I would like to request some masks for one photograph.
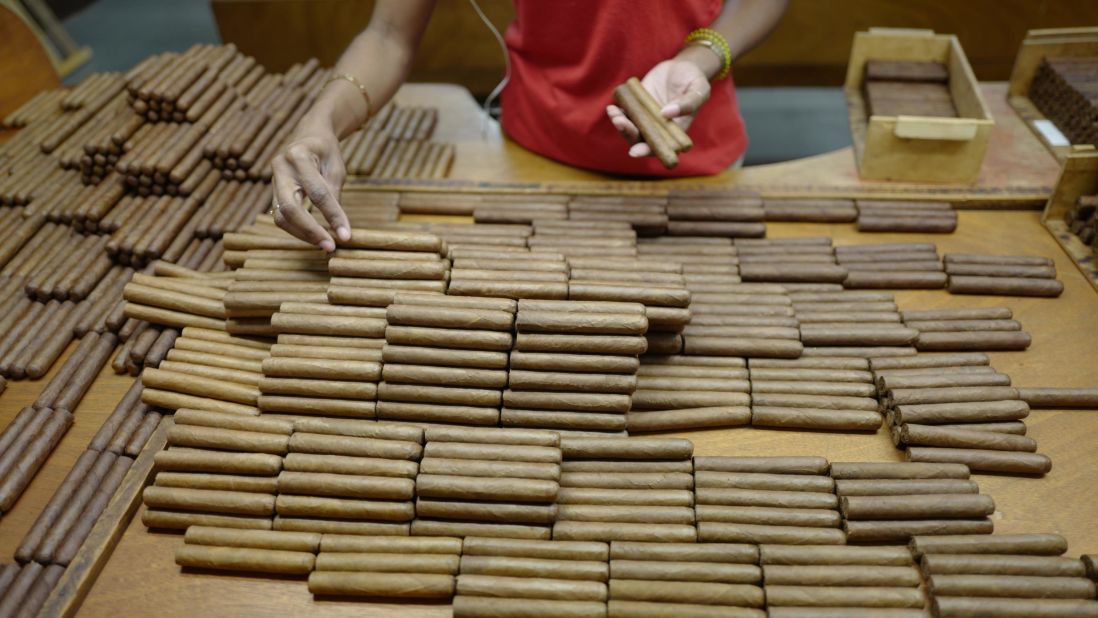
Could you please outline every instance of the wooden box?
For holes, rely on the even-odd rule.
[[[1098,56],[1098,28],[1067,28],[1030,30],[1019,48],[1012,71],[1007,96],[1008,102],[1040,140],[1061,162],[1073,151],[1072,144],[1068,143],[1064,135],[1051,134],[1064,140],[1057,141],[1041,128],[1043,123],[1051,124],[1029,99],[1029,92],[1036,72],[1044,57],[1071,57]]]
[[[855,34],[844,86],[856,159],[860,176],[864,179],[953,183],[970,183],[976,181],[994,122],[983,99],[973,72],[956,37],[922,30],[872,29]],[[866,116],[863,94],[864,71],[866,60],[938,61],[945,64],[949,71],[948,88],[960,118],[947,118],[916,116]]]
[[[1074,206],[1079,196],[1098,194],[1098,152],[1091,146],[1074,147],[1064,157],[1064,163],[1051,196],[1042,215],[1042,222],[1049,231],[1053,235],[1093,287],[1098,291],[1098,261],[1094,252],[1076,236],[1070,232],[1065,218]]]

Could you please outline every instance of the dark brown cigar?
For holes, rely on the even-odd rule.
[[[910,445],[940,447],[984,449],[1010,451],[1036,452],[1037,444],[1032,438],[1002,433],[938,427],[926,425],[903,424],[895,433],[900,445]]]
[[[969,479],[968,470],[963,465],[947,463],[914,464],[910,463],[858,462],[832,462],[831,467],[831,477],[835,479]]]
[[[1091,408],[1098,407],[1098,389],[1092,388],[1063,388],[1042,387],[1038,388],[1018,388],[1020,398],[1032,407],[1041,408]]]
[[[1024,277],[997,277],[950,275],[948,289],[950,293],[959,294],[971,294],[1054,297],[1060,295],[1063,290],[1063,284],[1059,280]]]
[[[123,456],[115,459],[109,471],[97,488],[79,518],[68,531],[58,548],[54,557],[56,564],[67,565],[71,563],[80,547],[88,536],[133,463],[133,458]]]
[[[1029,333],[1022,331],[985,331],[963,332],[924,332],[920,333],[919,337],[915,344],[919,350],[932,351],[973,350],[1023,350],[1029,347],[1031,340]]]
[[[1050,266],[1054,264],[1051,259],[1043,256],[1010,256],[988,255],[962,254],[945,254],[944,261],[952,263],[979,264],[1018,265],[1043,266]]]
[[[974,481],[958,479],[841,479],[836,481],[836,493],[840,496],[879,496],[902,495],[942,494],[973,494],[978,493],[978,486]]]
[[[994,501],[989,496],[978,494],[925,494],[914,496],[840,496],[840,507],[847,520],[875,520],[971,518],[989,515],[995,511]]]
[[[1022,400],[1004,400],[1004,401],[902,405],[891,410],[897,424],[911,423],[922,424],[932,424],[1011,421],[1026,418],[1029,413],[1029,406]]]
[[[749,506],[791,508],[812,508],[837,509],[837,499],[834,494],[818,492],[756,490],[717,488],[698,488],[696,491],[698,504],[712,504],[734,506]]]
[[[686,408],[662,411],[647,411],[631,410],[627,415],[627,426],[629,431],[636,433],[717,427],[741,426],[750,424],[752,414],[749,406],[721,406],[716,407]]]

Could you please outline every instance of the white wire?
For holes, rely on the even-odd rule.
[[[483,108],[484,116],[482,120],[482,135],[486,135],[488,131],[488,124],[491,120],[490,109],[491,104],[500,94],[509,81],[511,76],[511,65],[510,60],[503,37],[498,30],[491,22],[482,10],[476,0],[469,0],[470,3],[474,10],[493,35],[499,45],[504,59],[505,69],[505,73],[503,78],[489,94],[484,103]]]

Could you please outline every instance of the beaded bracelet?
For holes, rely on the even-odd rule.
[[[713,79],[718,80],[725,78],[730,74],[732,63],[730,48],[724,36],[715,30],[708,28],[701,28],[693,31],[686,37],[685,44],[695,44],[703,46],[709,49],[719,57],[723,66],[720,71]]]
[[[358,79],[351,75],[346,73],[338,73],[331,76],[325,85],[327,85],[340,80],[344,80],[350,83],[358,89],[364,98],[367,108],[367,118],[371,117],[372,107],[372,102],[365,85],[361,83]]]

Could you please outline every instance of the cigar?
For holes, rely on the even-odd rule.
[[[607,562],[609,549],[606,543],[592,542],[572,542],[502,538],[470,537],[466,538],[462,551],[463,556],[502,556],[532,559],[567,560]]]
[[[829,324],[802,324],[800,330],[802,342],[806,345],[826,346],[835,345],[864,345],[869,346],[886,345],[908,345],[920,337],[920,333],[917,329],[886,325],[879,326],[869,325],[861,325],[841,326]]]
[[[751,373],[745,368],[735,367],[677,364],[661,364],[657,362],[649,362],[650,357],[646,357],[636,371],[640,379],[644,380],[653,379],[662,379],[666,382],[668,378],[713,379],[727,381],[747,381]]]
[[[914,566],[854,565],[789,565],[773,564],[762,566],[767,588],[773,585],[810,586],[847,586],[916,587],[921,584],[922,578],[918,569]]]
[[[1081,560],[1085,567],[1086,575],[1088,577],[1092,580],[1098,581],[1098,570],[1096,570],[1096,556],[1092,554],[1085,554],[1081,556]]]
[[[224,342],[218,342],[200,339],[195,339],[184,337],[177,342],[175,349],[227,356],[258,361],[262,361],[270,356],[269,348],[261,349]]]
[[[883,374],[878,377],[876,382],[880,390],[938,388],[978,386],[1010,386],[1011,381],[1008,375],[990,371],[986,372],[970,373],[957,372],[956,367],[923,374]]]
[[[259,361],[244,359],[237,357],[226,357],[214,354],[193,352],[184,350],[173,349],[168,352],[166,357],[168,361],[228,369],[262,375],[262,365]]]
[[[1002,386],[961,386],[959,387],[933,388],[910,388],[890,389],[889,401],[893,405],[915,405],[952,403],[1001,401],[1018,399],[1018,391],[1012,387]]]
[[[1090,388],[1062,388],[1043,387],[1039,388],[1018,388],[1019,397],[1031,407],[1042,408],[1089,408],[1098,407],[1098,389]]]
[[[884,272],[854,269],[850,271],[843,281],[844,288],[853,289],[935,289],[946,287],[948,277],[944,272],[922,271],[898,271]]]
[[[978,494],[978,486],[974,481],[959,479],[842,479],[836,481],[836,493],[841,496],[881,496],[904,495],[942,494]]]
[[[941,616],[972,616],[992,613],[998,616],[1046,618],[1059,617],[1067,617],[1098,616],[1098,603],[1090,600],[1074,599],[1040,599],[1000,598],[934,597],[932,602],[935,613]]]
[[[376,348],[354,347],[345,347],[341,344],[329,346],[286,344],[274,344],[272,348],[272,357],[295,358],[303,358],[346,361],[377,362],[381,360],[381,351]],[[245,363],[248,367],[260,365],[255,371],[261,371],[261,363]],[[359,339],[364,342],[371,341],[383,342],[382,340]],[[178,355],[178,351],[174,350],[169,355],[170,359],[174,354]],[[220,359],[216,362],[225,363],[225,359]],[[184,358],[179,356],[180,361]]]
[[[1022,400],[1005,400],[1001,401],[907,405],[898,406],[891,411],[897,424],[919,424],[972,423],[1010,421],[1022,419],[1029,415],[1029,406]]]
[[[672,562],[620,559],[615,558],[610,561],[610,570],[612,579],[637,580],[707,582],[735,584],[757,584],[761,582],[761,571],[758,566],[746,564],[725,564],[705,561],[699,562],[676,561]]]
[[[426,441],[512,445],[526,445],[548,447],[558,447],[560,443],[559,435],[548,431],[510,430],[493,430],[467,429],[456,427],[433,427],[425,430],[425,437]]]
[[[994,501],[988,496],[980,494],[923,494],[916,496],[893,495],[889,496],[852,496],[844,495],[840,497],[840,507],[846,520],[977,518],[992,514],[995,509]]]
[[[1049,258],[1040,256],[1023,256],[1019,255],[1013,256],[987,255],[965,254],[945,254],[943,261],[958,264],[979,264],[1002,265],[1045,266],[1051,266],[1055,263]]]
[[[1095,592],[1095,583],[1082,577],[1029,576],[1019,575],[959,574],[934,574],[927,577],[928,589],[936,596],[989,597],[1033,598],[1060,598],[1093,599]]]
[[[669,431],[685,429],[738,426],[751,424],[751,409],[747,406],[721,406],[714,407],[686,408],[662,411],[649,411],[631,410],[627,415],[627,424],[630,432]]]
[[[181,424],[177,422],[168,432],[168,445],[175,446],[230,451],[265,453],[283,455],[288,452],[290,439],[288,435],[206,426]]]
[[[921,561],[922,570],[930,576],[951,575],[996,575],[1073,578],[1086,576],[1084,562],[1078,559],[1060,557],[1015,555],[994,556],[979,554],[924,554]]]
[[[508,332],[502,332],[445,328],[434,328],[403,326],[390,326],[380,335],[369,335],[373,337],[384,336],[387,344],[481,350],[492,351],[510,351],[512,344],[512,335]]]
[[[766,427],[837,430],[852,431],[874,431],[881,426],[882,420],[878,413],[864,410],[843,410],[797,407],[763,406],[752,406],[751,425]]]
[[[786,526],[825,527],[838,528],[841,520],[837,511],[825,509],[800,509],[706,505],[697,505],[696,512],[698,521]]]
[[[177,511],[170,511],[154,509],[146,509],[142,515],[142,523],[149,529],[160,529],[185,530],[192,526],[214,526],[227,528],[240,529],[269,530],[271,526],[271,519],[267,517],[251,517]]]
[[[1036,453],[1037,443],[1031,438],[1003,433],[939,427],[924,425],[903,424],[898,428],[899,445],[905,445],[996,450],[1005,451],[1022,451]]]
[[[458,555],[462,553],[462,540],[456,538],[434,537],[391,537],[382,536],[366,537],[354,535],[325,534],[319,539],[320,551],[329,553],[346,552],[400,554],[443,554]]]
[[[388,500],[411,500],[414,496],[414,484],[410,479],[386,477],[375,478],[312,472],[300,472],[284,470],[279,474],[278,485],[279,493],[290,494]]]
[[[79,549],[90,533],[93,527],[127,474],[133,462],[132,458],[123,456],[115,458],[107,474],[102,478],[102,482],[96,487],[92,496],[78,518],[68,530],[53,556],[55,563],[65,566],[71,563]]]
[[[304,532],[317,532],[323,535],[331,534],[408,536],[410,527],[409,522],[373,521],[361,521],[334,519],[312,518],[294,518],[278,515],[271,524],[274,530]]]
[[[523,599],[542,599],[570,601],[574,604],[583,601],[594,601],[600,604],[606,602],[607,592],[606,585],[600,582],[536,579],[527,579],[486,575],[462,574],[457,581],[457,598],[454,602],[461,604],[457,599],[464,599],[470,597],[488,597],[488,601],[503,601],[510,604]],[[467,608],[455,607],[455,615],[466,615]],[[522,611],[528,611],[531,603],[537,604],[541,601],[527,601]],[[498,611],[495,605],[492,609]],[[593,615],[603,615],[597,612]]]
[[[94,489],[95,483],[84,483],[100,458],[100,452],[88,450],[82,454],[37,518],[15,553],[15,558],[21,562],[29,562],[37,555],[42,557],[41,562],[50,563],[56,546],[81,510]],[[93,478],[102,478],[115,456],[111,453],[102,457],[104,462]],[[37,553],[38,548],[44,546],[45,537],[52,535],[56,537],[42,553]]]
[[[506,386],[509,374],[504,370],[459,368],[455,367],[437,367],[425,365],[411,365],[391,363],[386,363],[383,372],[385,383],[410,384],[439,385],[478,388],[500,389]]]
[[[376,597],[391,598],[449,599],[454,593],[454,576],[445,574],[354,572],[315,571],[309,575],[309,591],[315,595]]]
[[[471,477],[425,474],[420,474],[417,478],[417,495],[424,498],[434,498],[464,500],[482,500],[502,502],[552,502],[556,497],[559,485],[553,481],[530,479]]]
[[[344,417],[349,418],[375,418],[375,404],[374,400],[318,398],[295,396],[269,395],[261,395],[258,399],[258,408],[264,412],[273,413],[297,414]]]
[[[1013,316],[1012,311],[1005,307],[990,307],[985,308],[942,309],[936,310],[908,311],[902,311],[901,316],[905,322],[920,321],[984,320],[1010,320]]]
[[[1022,331],[985,331],[963,332],[944,332],[922,331],[914,345],[921,351],[977,350],[1001,351],[1022,350],[1028,348],[1031,342],[1031,337],[1029,333]]]
[[[211,489],[274,494],[277,490],[277,479],[273,477],[260,477],[237,475],[178,472],[159,472],[156,476],[156,485],[166,487],[179,487],[201,489]]]
[[[415,519],[411,525],[411,534],[418,536],[458,536],[499,537],[517,539],[542,540],[549,540],[552,534],[552,529],[544,526],[538,526],[511,524],[501,524],[482,522],[443,521],[424,519]]]
[[[418,443],[406,440],[384,439],[346,435],[329,435],[298,430],[290,438],[289,447],[291,453],[303,453],[371,457],[378,457],[390,459],[418,460],[424,450]]]
[[[399,522],[411,521],[414,516],[414,509],[411,502],[397,502],[279,494],[275,501],[275,509],[280,516],[293,517],[378,520],[382,521]]]
[[[390,306],[386,316],[389,324],[397,325],[482,330],[510,331],[514,318],[510,312],[493,310],[450,308],[442,314],[435,307],[425,306],[395,304]]]
[[[379,363],[359,361],[344,361],[337,364],[318,359],[300,358],[268,358],[262,361],[263,374],[270,377],[283,378],[304,378],[320,380],[358,380],[375,381],[380,379],[381,367]]]
[[[776,393],[810,395],[842,396],[849,397],[872,397],[876,395],[878,389],[872,383],[864,384],[841,382],[818,382],[753,380],[751,384],[751,392],[756,393]]]
[[[377,405],[377,414],[379,419],[388,420],[399,420],[411,422],[441,422],[460,423],[468,425],[489,426],[495,426],[499,424],[500,413],[498,408],[493,406],[479,406],[453,405],[409,402],[379,401]]]
[[[376,395],[376,387],[373,383],[353,381],[319,380],[288,378],[265,378],[260,379],[258,386],[260,391],[265,395],[291,395],[305,397],[374,401]]]
[[[770,339],[735,337],[687,336],[685,340],[684,351],[686,355],[716,355],[761,357],[772,358],[796,358],[800,356],[803,350],[803,346],[799,340]]]
[[[171,487],[150,486],[145,488],[143,495],[145,505],[150,508],[258,516],[272,516],[275,511],[275,496],[266,494]]]
[[[590,372],[623,374],[632,374],[637,372],[640,363],[635,357],[610,355],[576,354],[534,353],[515,350],[510,353],[510,368],[514,370],[541,371],[580,372],[586,373]]]
[[[222,474],[259,475],[275,476],[280,472],[282,465],[282,458],[276,455],[256,453],[230,453],[215,451],[173,448],[156,453],[154,460],[157,470],[188,472],[202,472]]]
[[[678,165],[677,152],[681,144],[673,138],[668,130],[666,121],[649,113],[633,89],[626,84],[622,84],[614,89],[614,101],[636,125],[643,138],[650,146],[654,154],[667,169],[672,169]]]
[[[154,405],[158,405],[147,398],[151,389],[159,389],[179,394],[212,399],[254,407],[259,396],[259,390],[242,384],[184,374],[175,373],[153,368],[146,368],[142,374],[142,380],[146,388],[141,400]]]
[[[817,566],[840,565],[867,565],[908,567],[913,564],[913,558],[907,547],[831,545],[768,545],[760,546],[760,564],[765,565],[813,565]]]
[[[895,462],[832,462],[831,467],[831,477],[837,480],[843,479],[969,479],[968,470],[962,465],[946,463],[922,463],[918,464]]]
[[[1044,556],[1059,556],[1067,551],[1067,541],[1059,534],[998,534],[990,537],[977,534],[975,535],[930,536],[916,536],[911,541],[912,554],[917,558],[932,554],[1010,554]]]
[[[232,546],[227,547],[219,546],[183,544],[177,548],[175,558],[177,564],[184,567],[207,569],[271,573],[287,575],[304,575],[312,573],[316,558],[311,552]]]
[[[9,451],[13,459],[0,463],[0,470],[4,472],[0,485],[0,512],[8,512],[35,476],[57,444],[74,422],[72,414],[65,410],[47,410],[35,412],[41,420],[31,420],[22,432],[29,439],[24,445],[17,445]],[[25,407],[24,411],[34,409]]]
[[[642,510],[633,505],[570,504],[560,506],[558,520],[608,522],[671,524],[694,524],[694,513],[692,508],[676,506],[655,506],[647,505]]]
[[[492,522],[516,524],[537,524],[546,525],[551,524],[557,519],[557,506],[553,504],[544,505],[534,504],[518,504],[491,502],[470,502],[451,500],[432,500],[419,497],[416,502],[416,514],[420,517],[429,517],[439,519]]]
[[[610,597],[615,600],[632,601],[642,601],[720,606],[724,609],[728,607],[753,607],[760,608],[764,606],[763,588],[752,585],[702,582],[658,581],[619,579],[612,579],[610,583]]]
[[[752,524],[717,521],[698,521],[698,539],[703,542],[721,542],[762,544],[766,543],[789,544],[844,544],[846,537],[841,529],[836,528],[784,525]]]
[[[817,475],[730,472],[702,470],[695,472],[695,482],[697,487],[713,487],[786,491],[832,492],[834,484],[831,478],[827,476]]]
[[[857,397],[818,395],[806,395],[775,393],[754,393],[751,397],[751,403],[753,407],[813,408],[815,409],[876,411],[878,406],[875,400],[867,397]]]
[[[420,473],[453,476],[505,478],[528,478],[555,481],[559,481],[560,473],[559,467],[553,464],[545,463],[498,461],[486,461],[429,457],[420,464]]]
[[[888,586],[821,586],[799,585],[769,585],[765,587],[768,606],[776,606],[845,607],[849,606],[881,608],[922,608],[926,602],[923,592],[916,588]]]
[[[959,448],[917,447],[909,447],[907,451],[908,460],[915,462],[957,463],[967,465],[972,471],[1011,473],[1043,476],[1051,469],[1052,463],[1048,456],[1038,453]]]
[[[832,493],[768,490],[754,490],[723,488],[699,487],[696,491],[697,503],[731,506],[756,506],[761,507],[837,509],[837,499]]]
[[[843,527],[849,543],[905,542],[911,537],[921,535],[959,535],[976,534],[991,535],[994,526],[990,519],[983,518],[979,519],[928,519],[906,520],[862,521],[845,520]]]
[[[955,294],[973,294],[1052,297],[1059,296],[1063,290],[1063,285],[1059,280],[1024,277],[999,277],[956,275],[949,275],[948,292]]]
[[[1026,278],[1036,278],[1055,279],[1056,271],[1054,266],[1047,266],[1035,265],[1031,266],[1023,265],[971,264],[952,262],[946,262],[945,271],[951,275],[959,275],[993,277]]]
[[[400,553],[363,553],[341,552],[321,552],[316,558],[316,571],[321,572],[359,572],[368,571],[378,573],[388,572],[425,574],[430,573],[456,575],[459,568],[460,557],[456,554]]]

